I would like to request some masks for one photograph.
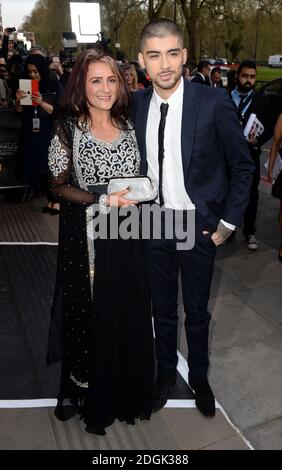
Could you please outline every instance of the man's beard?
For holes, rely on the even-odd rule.
[[[250,85],[252,84],[248,82],[243,85],[239,82],[238,85],[238,89],[243,93],[247,93],[253,89],[254,89],[255,85]]]
[[[166,90],[172,89],[180,79],[182,75],[181,71],[179,71],[179,72],[175,74],[170,82],[164,82],[160,79],[159,81],[157,78],[156,82],[156,85],[160,87],[159,88]]]

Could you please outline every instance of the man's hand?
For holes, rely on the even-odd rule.
[[[247,140],[249,144],[253,145],[257,145],[258,141],[254,135],[250,133],[248,137],[248,140]]]
[[[218,224],[217,229],[211,236],[211,238],[216,246],[218,246],[224,244],[227,239],[231,234],[234,231],[228,228],[220,221]],[[205,235],[205,234],[210,233],[206,231],[201,232]]]

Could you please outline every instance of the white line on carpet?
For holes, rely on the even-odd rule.
[[[58,246],[58,242],[47,242],[41,241],[43,242],[0,242],[0,245],[43,245]]]
[[[57,401],[56,399],[33,399],[35,400],[29,399],[31,400],[0,400],[0,408],[30,408],[51,407],[56,407]],[[168,408],[195,408],[195,404],[194,400],[180,399],[182,400],[168,400],[165,407]]]

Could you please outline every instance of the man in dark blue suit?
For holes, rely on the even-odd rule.
[[[209,362],[208,355],[208,335],[210,315],[207,309],[216,251],[216,246],[221,245],[240,222],[248,201],[253,169],[253,165],[234,106],[224,90],[216,90],[186,81],[181,77],[182,65],[187,61],[187,51],[183,47],[183,37],[177,25],[168,19],[156,19],[145,26],[141,34],[139,61],[152,79],[153,88],[136,92],[133,97],[133,117],[141,158],[141,174],[147,174],[159,184],[159,195],[156,202],[173,212],[182,211],[187,224],[191,219],[188,214],[195,214],[195,243],[194,248],[178,251],[177,234],[171,239],[167,239],[163,231],[160,239],[151,239],[145,242],[150,286],[153,303],[157,368],[157,377],[154,389],[153,408],[156,412],[165,405],[171,387],[175,384],[177,361],[177,305],[179,268],[181,273],[184,308],[186,315],[185,325],[188,348],[189,383],[195,392],[196,406],[206,416],[215,416],[215,400],[207,378]]]
[[[197,68],[197,73],[192,77],[191,81],[195,82],[193,83],[198,83],[202,85],[211,86],[210,79],[210,69],[211,67],[209,62],[204,60],[198,63]]]

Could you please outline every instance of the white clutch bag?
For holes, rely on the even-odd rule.
[[[153,181],[149,177],[145,176],[133,176],[131,177],[115,177],[110,179],[108,185],[107,193],[109,194],[123,190],[129,187],[130,191],[123,198],[130,200],[135,200],[140,202],[151,201],[156,198],[158,193],[158,189]]]

